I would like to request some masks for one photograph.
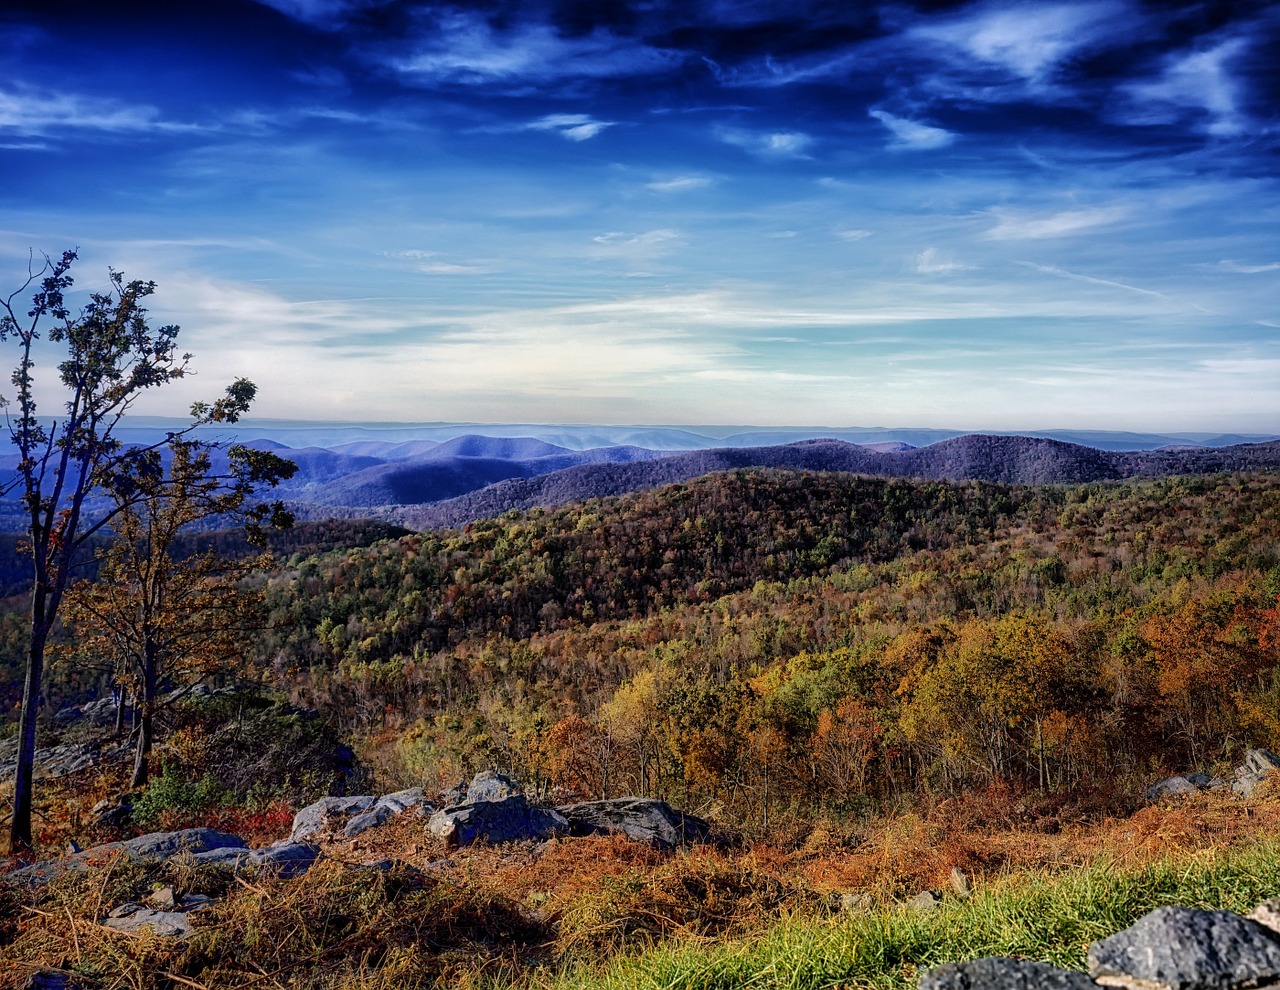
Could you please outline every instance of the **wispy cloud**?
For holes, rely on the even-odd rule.
[[[986,233],[986,237],[996,240],[1017,240],[1050,238],[1074,235],[1099,227],[1116,223],[1128,217],[1128,209],[1118,206],[1063,211],[1048,215],[1025,214],[999,209],[991,210],[998,223]]]
[[[875,118],[888,129],[895,139],[888,144],[890,149],[915,150],[928,150],[946,147],[955,141],[956,135],[948,130],[899,117],[882,110],[874,109],[869,112],[869,116]]]
[[[116,100],[23,86],[17,86],[7,90],[0,89],[0,132],[7,131],[25,136],[45,136],[70,130],[115,133],[161,132],[173,134],[200,130],[199,126],[165,120],[156,107],[129,104]]]
[[[842,240],[854,242],[873,236],[873,231],[865,229],[840,229],[835,231],[835,236]]]
[[[642,233],[629,233],[614,231],[591,238],[595,243],[604,245],[628,247],[649,247],[680,239],[680,233],[672,229],[665,228],[647,231]]]
[[[959,16],[917,26],[908,33],[911,39],[941,42],[972,61],[999,68],[1027,80],[1043,80],[1059,65],[1082,49],[1105,43],[1117,43],[1116,26],[1118,19],[1128,19],[1128,4],[1104,1],[1102,2],[1056,3],[1025,2],[1013,4],[982,3],[969,8]]]
[[[529,130],[554,132],[571,141],[580,142],[593,138],[609,127],[615,126],[615,122],[597,120],[588,114],[571,114],[559,113],[545,116],[524,126]]]
[[[722,126],[715,129],[713,133],[722,142],[740,148],[761,159],[802,159],[810,157],[808,153],[814,139],[806,133],[791,131],[756,131],[739,128]]]
[[[926,275],[947,274],[971,268],[973,266],[958,262],[947,256],[934,247],[928,247],[919,253],[915,259],[914,268],[917,273]]]
[[[448,261],[441,258],[438,252],[416,249],[388,253],[389,257],[404,259],[411,262],[415,271],[428,275],[474,275],[491,274],[493,269],[484,265],[473,263],[463,263]]]
[[[1114,280],[1101,278],[1071,271],[1055,266],[1037,264],[1030,262],[1018,262],[1023,266],[1042,273],[1068,279],[1122,290],[1149,297],[1173,301],[1167,294]]]
[[[694,175],[684,175],[662,180],[656,180],[646,184],[646,188],[659,193],[677,193],[707,188],[712,185],[712,181],[709,177]]]
[[[637,39],[620,36],[600,27],[581,36],[564,36],[550,24],[525,20],[503,28],[494,27],[481,13],[455,10],[439,15],[432,31],[413,43],[409,52],[390,58],[390,66],[412,81],[478,85],[495,83],[536,85],[576,79],[602,79],[642,75],[669,70],[685,60],[684,52],[652,47]]]
[[[1280,262],[1257,264],[1245,264],[1229,259],[1218,262],[1218,267],[1223,270],[1235,273],[1248,274],[1255,274],[1280,271]]]
[[[1118,115],[1124,122],[1141,125],[1160,125],[1173,123],[1190,114],[1201,117],[1201,128],[1211,136],[1234,137],[1249,130],[1249,119],[1241,107],[1242,97],[1240,84],[1231,71],[1250,44],[1244,37],[1230,37],[1204,50],[1178,54],[1167,59],[1159,76],[1150,80],[1131,83],[1122,88],[1124,100]]]

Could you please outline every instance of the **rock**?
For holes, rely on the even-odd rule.
[[[1207,911],[1178,907],[1162,907],[1148,914],[1128,929],[1090,945],[1087,956],[1090,975],[1101,985],[1148,989],[1197,990],[1204,988],[1227,990],[1264,985],[1280,980],[1280,943],[1273,932],[1257,923],[1226,911]]]
[[[82,990],[84,984],[72,981],[68,974],[60,971],[50,970],[41,970],[31,974],[24,986],[24,990]]]
[[[463,804],[467,799],[468,784],[464,781],[460,781],[457,785],[443,792],[441,798],[443,806],[450,807]]]
[[[9,879],[24,884],[42,884],[64,874],[67,870],[86,869],[92,866],[104,864],[117,855],[123,855],[134,861],[162,861],[181,854],[191,854],[198,862],[201,855],[216,850],[247,850],[247,843],[238,836],[205,828],[196,828],[170,832],[150,833],[127,841],[102,844],[58,860],[40,862],[8,874]]]
[[[1277,933],[1280,934],[1280,899],[1271,899],[1257,906],[1248,918]]]
[[[971,961],[945,964],[923,973],[918,982],[918,990],[1096,990],[1097,986],[1085,973],[1065,970],[1038,962],[990,957]]]
[[[844,892],[839,895],[839,911],[851,913],[868,911],[874,906],[874,901],[870,894],[863,892]]]
[[[155,908],[167,910],[172,909],[177,906],[177,901],[175,892],[172,886],[166,886],[154,891],[147,899],[148,903]]]
[[[112,909],[107,916],[110,919],[116,919],[126,917],[145,909],[144,905],[134,902],[126,902]]]
[[[957,867],[953,867],[950,872],[950,879],[953,889],[958,896],[962,898],[967,898],[971,891],[969,879],[965,873]]]
[[[935,910],[940,906],[942,902],[941,898],[937,892],[930,890],[925,890],[915,895],[906,902],[906,907],[914,910],[927,911],[931,911]]]
[[[1272,773],[1280,769],[1280,757],[1264,749],[1251,749],[1246,752],[1244,764],[1235,770],[1235,779],[1232,784],[1232,791],[1242,797],[1252,797],[1266,778]]]
[[[310,838],[325,829],[332,819],[369,811],[377,801],[376,797],[369,795],[346,797],[329,797],[323,798],[297,812],[294,818],[289,840],[293,842],[300,842]]]
[[[501,800],[480,801],[438,810],[432,814],[428,822],[428,830],[452,847],[465,846],[482,839],[494,844],[524,839],[541,839],[570,832],[569,822],[559,812],[530,805],[522,794]]]
[[[141,908],[129,915],[118,917],[109,917],[103,920],[102,925],[115,930],[139,935],[144,928],[150,928],[157,936],[182,938],[191,935],[192,927],[187,913],[180,911],[163,911]]]
[[[236,835],[207,828],[193,828],[172,832],[149,833],[121,843],[92,848],[81,855],[90,855],[97,849],[105,849],[118,844],[130,859],[141,861],[166,860],[182,853],[201,854],[212,850],[233,848],[246,849],[247,845],[244,839]]]
[[[580,836],[595,834],[618,833],[665,851],[687,844],[705,841],[710,837],[711,826],[706,821],[671,808],[666,802],[652,799],[631,797],[580,803],[561,807],[557,809],[569,822],[573,835]]]
[[[1259,776],[1263,776],[1280,770],[1280,758],[1266,749],[1251,749],[1246,752],[1245,760],[1242,769],[1249,773]]]
[[[247,869],[270,869],[286,878],[299,875],[304,872],[313,864],[320,854],[319,846],[308,843],[285,840],[261,849],[229,848],[215,850],[194,856],[195,863],[202,865],[227,865],[237,872]]]
[[[523,795],[523,789],[514,779],[504,774],[493,771],[482,771],[474,776],[467,789],[467,803],[472,804],[479,802],[493,802],[502,801],[510,797]]]
[[[118,828],[128,824],[132,819],[132,808],[131,799],[127,794],[111,798],[105,798],[97,802],[92,808],[90,813],[93,823],[99,827]]]
[[[1170,797],[1179,796],[1195,793],[1208,789],[1211,783],[1210,778],[1200,773],[1192,773],[1185,775],[1179,775],[1165,779],[1154,785],[1145,792],[1145,796],[1148,801],[1155,801]]]
[[[351,838],[373,827],[379,826],[412,808],[419,807],[423,804],[423,788],[412,788],[380,797],[369,810],[353,816],[347,823],[343,830],[344,837]]]

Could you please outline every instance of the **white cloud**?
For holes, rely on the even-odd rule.
[[[917,273],[929,275],[938,274],[946,274],[971,268],[972,266],[955,261],[943,254],[933,247],[927,247],[915,257],[914,268]]]
[[[872,231],[864,229],[843,229],[835,231],[835,236],[840,239],[853,242],[862,240],[873,235]]]
[[[1025,2],[1012,5],[981,4],[962,16],[919,26],[908,32],[908,38],[941,42],[977,62],[999,67],[1027,80],[1040,80],[1050,74],[1056,67],[1082,49],[1115,39],[1118,19],[1127,16],[1127,6],[1111,2],[1055,3]]]
[[[1255,274],[1280,271],[1280,262],[1250,265],[1227,259],[1220,262],[1218,267],[1229,272],[1245,274]]]
[[[563,37],[549,24],[521,23],[499,32],[480,13],[455,11],[439,15],[434,35],[421,40],[415,52],[392,60],[392,67],[414,80],[471,84],[504,83],[543,83],[580,78],[608,78],[647,74],[671,69],[685,59],[683,52],[654,48],[600,28],[580,37]]]
[[[1210,135],[1225,137],[1238,136],[1249,129],[1248,117],[1240,108],[1240,85],[1230,72],[1230,66],[1249,45],[1245,38],[1227,38],[1207,50],[1174,56],[1168,60],[1158,78],[1125,86],[1122,91],[1126,101],[1120,112],[1121,119],[1128,123],[1142,125],[1169,124],[1181,119],[1187,111],[1202,112],[1206,119],[1203,129]]]
[[[579,142],[587,140],[596,136],[608,127],[615,126],[615,122],[601,121],[585,114],[569,114],[559,113],[545,116],[526,125],[526,129],[530,130],[555,132],[568,140]]]
[[[1002,209],[995,209],[990,212],[997,218],[997,224],[985,234],[990,239],[1007,240],[1039,239],[1075,235],[1091,229],[1116,223],[1128,216],[1128,210],[1122,206],[1089,208],[1064,211],[1049,215],[1016,214]]]
[[[804,159],[809,157],[808,150],[814,141],[810,135],[800,132],[766,132],[727,127],[717,127],[714,132],[715,136],[723,142],[740,148],[755,156],[766,160],[777,159]]]
[[[397,252],[386,252],[389,257],[404,259],[414,262],[414,270],[426,275],[475,275],[493,273],[491,268],[473,263],[459,263],[440,260],[438,252],[418,249],[410,249]]]
[[[956,135],[945,129],[902,118],[882,110],[871,110],[868,115],[880,121],[893,135],[895,139],[888,144],[891,149],[916,150],[927,150],[945,147],[954,142]]]
[[[615,231],[593,237],[593,242],[604,245],[617,245],[627,247],[639,246],[644,247],[652,246],[679,239],[680,233],[674,229],[664,228],[636,234]]]
[[[157,107],[133,105],[110,99],[19,86],[9,90],[0,90],[0,132],[8,131],[25,136],[43,136],[68,129],[114,133],[145,132],[182,132],[199,130],[198,126],[163,120]]]
[[[656,180],[647,184],[646,188],[656,192],[667,193],[676,193],[706,188],[712,185],[712,180],[704,176],[679,176],[665,180]]]

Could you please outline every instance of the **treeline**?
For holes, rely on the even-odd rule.
[[[328,709],[354,729],[371,723],[394,768],[407,777],[452,777],[496,765],[564,795],[659,794],[759,825],[783,813],[854,808],[924,790],[946,793],[989,782],[1059,794],[1139,781],[1158,771],[1229,762],[1245,745],[1280,745],[1280,619],[1280,479],[1266,473],[1066,487],[930,483],[780,471],[736,471],[646,493],[530,513],[293,562],[268,582],[275,629],[262,643],[261,661],[305,700]]]

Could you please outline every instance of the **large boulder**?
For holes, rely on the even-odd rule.
[[[207,828],[193,828],[172,832],[149,833],[120,843],[126,855],[136,861],[162,861],[184,853],[196,855],[217,849],[238,848],[247,848],[247,842],[239,836]],[[89,849],[83,855],[93,854],[94,849]]]
[[[150,833],[127,841],[102,844],[56,860],[42,862],[12,872],[7,877],[15,882],[38,885],[49,881],[70,870],[82,870],[106,863],[120,854],[139,862],[164,861],[179,855],[189,855],[198,860],[201,855],[217,850],[231,850],[235,852],[247,852],[247,843],[239,836],[206,828],[194,828],[171,832]]]
[[[343,831],[344,837],[351,838],[371,828],[379,826],[413,808],[424,806],[423,788],[411,788],[379,797],[371,808],[353,816],[347,822]]]
[[[1005,958],[989,957],[965,962],[944,964],[922,974],[918,983],[918,990],[1097,990],[1097,984],[1082,972],[1064,970],[1038,962]]]
[[[1154,990],[1232,990],[1269,985],[1280,980],[1280,943],[1274,932],[1257,923],[1226,911],[1208,911],[1177,907],[1162,907],[1144,916],[1130,928],[1090,945],[1087,956],[1090,975],[1101,984]]]
[[[320,846],[308,843],[285,840],[260,849],[232,848],[228,847],[197,854],[192,858],[199,865],[225,865],[237,872],[246,869],[269,869],[286,878],[298,875],[306,871],[320,855]]]
[[[1159,782],[1148,789],[1145,793],[1147,801],[1153,801],[1196,793],[1221,786],[1221,782],[1202,773],[1194,772],[1168,778]]]
[[[525,839],[539,839],[570,834],[570,825],[566,818],[555,810],[545,809],[529,804],[522,794],[495,801],[479,801],[437,810],[431,816],[428,822],[428,830],[451,847],[465,846],[481,840],[494,844]]]
[[[346,797],[325,797],[298,811],[294,818],[289,838],[290,842],[301,842],[309,839],[327,828],[332,821],[370,810],[378,800],[374,795]]]
[[[516,780],[504,774],[493,771],[482,771],[474,776],[467,788],[466,795],[466,803],[502,801],[510,797],[522,795],[523,789]]]
[[[574,835],[581,836],[593,834],[619,833],[637,841],[648,843],[656,848],[669,851],[683,845],[705,841],[709,838],[711,827],[706,821],[674,809],[665,802],[653,799],[628,797],[623,798],[579,803],[558,808],[559,813],[567,819]]]

